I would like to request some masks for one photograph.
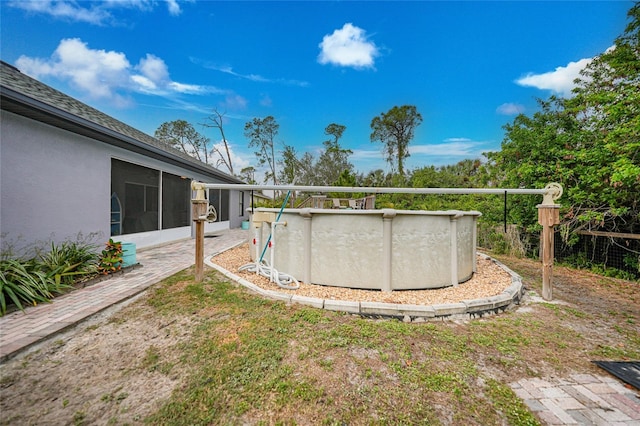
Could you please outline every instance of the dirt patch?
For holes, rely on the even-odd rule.
[[[146,305],[144,298],[109,317],[99,317],[79,325],[74,330],[50,341],[38,350],[25,356],[20,356],[2,365],[0,387],[1,424],[125,424],[140,421],[159,407],[180,381],[184,369],[178,361],[178,352],[173,349],[189,337],[192,321],[189,317],[162,317],[154,314],[153,309]]]

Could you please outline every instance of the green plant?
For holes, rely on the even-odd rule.
[[[47,275],[38,269],[36,264],[33,260],[23,261],[12,259],[8,259],[0,261],[0,316],[6,314],[7,301],[11,301],[20,309],[24,311],[23,302],[30,305],[35,305],[40,302],[48,302],[53,296],[50,290],[51,282]]]
[[[496,407],[502,411],[509,421],[510,425],[535,426],[540,424],[528,409],[522,400],[518,398],[514,392],[507,386],[491,378],[486,379],[487,387],[487,394]]]
[[[0,315],[5,315],[7,307],[7,303],[11,302],[23,311],[25,305],[35,305],[40,302],[47,302],[56,295],[71,287],[76,277],[95,273],[97,257],[94,246],[86,242],[79,241],[75,242],[64,242],[58,245],[51,243],[50,249],[45,252],[43,248],[34,249],[35,257],[27,259],[15,258],[10,250],[0,253]]]
[[[624,256],[623,261],[624,264],[631,269],[636,271],[640,274],[640,253],[629,253]]]
[[[119,271],[122,267],[123,255],[122,245],[121,242],[116,242],[110,239],[106,244],[106,248],[102,250],[98,265],[99,272],[106,275],[107,274]]]
[[[86,424],[86,414],[82,411],[76,411],[73,416],[73,424],[76,425],[82,425]]]
[[[95,273],[97,257],[94,245],[77,242],[64,242],[57,246],[51,243],[51,249],[47,252],[39,256],[39,265],[46,274],[53,279],[55,286],[54,291],[59,292],[67,286],[72,285],[76,277]]]

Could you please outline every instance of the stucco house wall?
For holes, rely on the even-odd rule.
[[[3,78],[0,83],[2,97],[0,117],[0,250],[9,247],[20,248],[52,241],[57,243],[67,240],[77,240],[79,233],[85,237],[93,236],[95,241],[107,241],[110,236],[112,159],[119,160],[189,179],[207,182],[241,183],[238,179],[214,169],[168,147],[146,146],[158,142],[146,134],[135,140],[139,132],[97,111],[89,111],[109,126],[113,120],[115,129],[124,128],[126,134],[120,135],[108,128],[97,127],[99,132],[76,131],[76,126],[41,114],[33,105],[23,108],[19,84],[12,86]],[[123,241],[136,243],[139,249],[181,239],[192,238],[194,234],[193,222],[189,221],[189,226],[120,235],[114,238]],[[244,197],[244,206],[249,205],[251,195],[246,191],[230,191],[228,220],[205,225],[205,232],[211,233],[230,228],[240,227],[242,221],[248,220],[248,214],[240,210],[240,195]],[[84,105],[26,76],[16,75],[17,71],[1,63],[3,77],[10,71],[10,78],[25,79],[29,92],[34,85],[41,85],[40,90],[48,90],[80,111]],[[66,109],[56,110],[58,104],[53,105],[53,114],[67,115]],[[35,103],[32,98],[25,97],[25,103]],[[102,130],[109,135],[103,137],[99,134]]]
[[[109,235],[109,197],[104,195],[110,192],[110,161],[100,144],[91,143],[84,137],[7,112],[1,111],[0,145],[0,180],[1,184],[0,197],[1,212],[0,227],[5,238],[27,242],[45,241],[50,238],[56,242],[67,239],[74,239],[77,234],[101,233],[103,239]]]

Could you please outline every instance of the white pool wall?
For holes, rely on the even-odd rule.
[[[271,261],[271,250],[274,250],[274,268],[292,275],[300,281],[313,284],[388,291],[438,288],[457,285],[471,278],[476,268],[476,222],[481,213],[474,211],[411,211],[388,209],[374,210],[322,209],[284,209],[278,222],[286,222],[286,225],[276,225],[273,239],[274,245],[266,250],[264,259]],[[271,232],[271,223],[276,220],[279,209],[259,208],[252,215],[252,227],[260,254]],[[251,245],[250,251],[255,261],[256,246]]]

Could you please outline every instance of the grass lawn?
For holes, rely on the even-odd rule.
[[[186,270],[154,286],[145,297],[123,309],[105,323],[82,330],[90,343],[111,337],[122,343],[138,324],[153,325],[155,335],[138,337],[119,358],[98,365],[96,370],[124,380],[112,391],[80,389],[73,394],[60,379],[24,385],[50,388],[59,399],[46,409],[50,396],[21,405],[12,403],[13,412],[3,416],[4,424],[29,423],[35,418],[24,414],[36,404],[43,413],[64,412],[59,417],[72,424],[128,424],[125,407],[131,411],[136,391],[151,399],[153,385],[132,385],[143,374],[149,384],[172,380],[171,390],[150,409],[130,422],[169,425],[282,424],[366,425],[370,424],[487,425],[535,425],[540,423],[508,386],[523,377],[559,377],[574,373],[605,374],[590,362],[594,359],[640,359],[640,284],[612,279],[564,268],[556,268],[555,296],[565,303],[529,303],[503,314],[470,320],[404,323],[396,319],[369,318],[264,300],[210,270],[201,284],[193,282],[193,270]],[[540,264],[526,260],[499,259],[522,275],[529,291],[540,291]],[[69,363],[79,377],[81,365],[71,356],[85,350],[86,344],[70,347],[49,373],[53,375]],[[36,358],[26,360],[4,384],[17,391],[19,383],[35,371]],[[37,361],[51,365],[56,347]],[[92,386],[99,386],[99,379],[94,372]],[[124,366],[108,370],[116,362],[122,362]]]
[[[189,275],[178,276],[162,284],[148,301],[161,315],[198,315],[202,317],[188,345],[184,345],[183,362],[190,364],[188,377],[183,386],[174,392],[169,402],[150,418],[152,423],[191,424],[263,423],[268,424],[499,424],[529,425],[539,423],[507,385],[521,377],[561,375],[570,371],[593,371],[592,358],[640,359],[640,334],[638,330],[638,305],[629,300],[627,305],[601,303],[606,310],[586,312],[575,304],[538,304],[514,312],[467,322],[404,323],[394,319],[371,319],[264,300],[220,279],[214,272],[204,285],[192,283]],[[638,299],[639,284],[588,276],[597,281],[582,284],[599,294],[602,289],[618,298],[628,291]],[[532,287],[538,286],[535,266],[525,260],[521,266]],[[559,271],[563,280],[574,270]]]

